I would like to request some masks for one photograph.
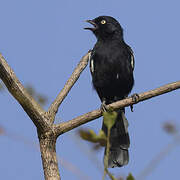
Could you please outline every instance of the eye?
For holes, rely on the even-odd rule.
[[[106,24],[106,20],[101,20],[101,24]]]

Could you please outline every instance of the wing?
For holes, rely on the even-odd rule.
[[[131,55],[130,61],[132,62],[130,62],[132,69],[133,70],[134,70],[135,64],[134,55],[133,51],[130,46],[127,45],[127,47]]]
[[[89,60],[90,58],[90,71],[93,76],[95,70],[94,61],[93,57],[95,52],[94,51],[93,49],[91,53]]]

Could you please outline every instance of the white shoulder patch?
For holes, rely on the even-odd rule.
[[[134,71],[134,57],[132,53],[131,55],[131,66]]]
[[[117,72],[117,79],[119,79],[119,74]]]
[[[131,63],[130,61],[132,69],[133,70],[134,70],[135,62],[134,58],[133,51],[130,46],[127,46],[131,54]]]
[[[92,58],[90,61],[90,67],[91,73],[94,73],[94,60]]]

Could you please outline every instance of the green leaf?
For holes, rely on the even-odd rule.
[[[98,135],[96,135],[96,133],[92,130],[91,129],[89,130],[80,129],[79,132],[80,137],[85,140],[93,143],[99,143],[101,147],[102,146],[105,146],[106,144],[106,137],[105,133],[101,130],[100,130]]]
[[[103,130],[100,130],[98,136],[100,139],[106,139],[106,136]]]
[[[111,111],[109,112],[108,110],[107,112],[103,112],[103,121],[105,125],[106,125],[108,129],[111,129],[112,127],[115,123],[117,116],[117,112],[115,111]]]
[[[128,175],[126,180],[135,180],[135,179],[131,173],[128,174],[130,175]]]

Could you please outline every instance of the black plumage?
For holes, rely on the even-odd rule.
[[[128,96],[128,95],[132,89],[134,82],[133,74],[134,64],[134,58],[133,53],[130,47],[124,42],[123,35],[123,30],[119,22],[112,17],[108,16],[100,16],[92,20],[87,20],[87,22],[91,23],[94,27],[84,28],[90,30],[96,35],[97,41],[92,51],[90,61],[90,69],[92,77],[92,82],[94,87],[102,102],[107,105],[113,102],[123,99]],[[109,168],[110,167],[122,166],[127,164],[129,160],[128,148],[130,143],[128,131],[128,124],[127,120],[124,114],[126,109],[122,108],[123,109],[118,110],[118,116],[115,125],[111,128],[110,145],[111,143],[108,164]],[[107,129],[103,123],[102,128],[107,135]]]

